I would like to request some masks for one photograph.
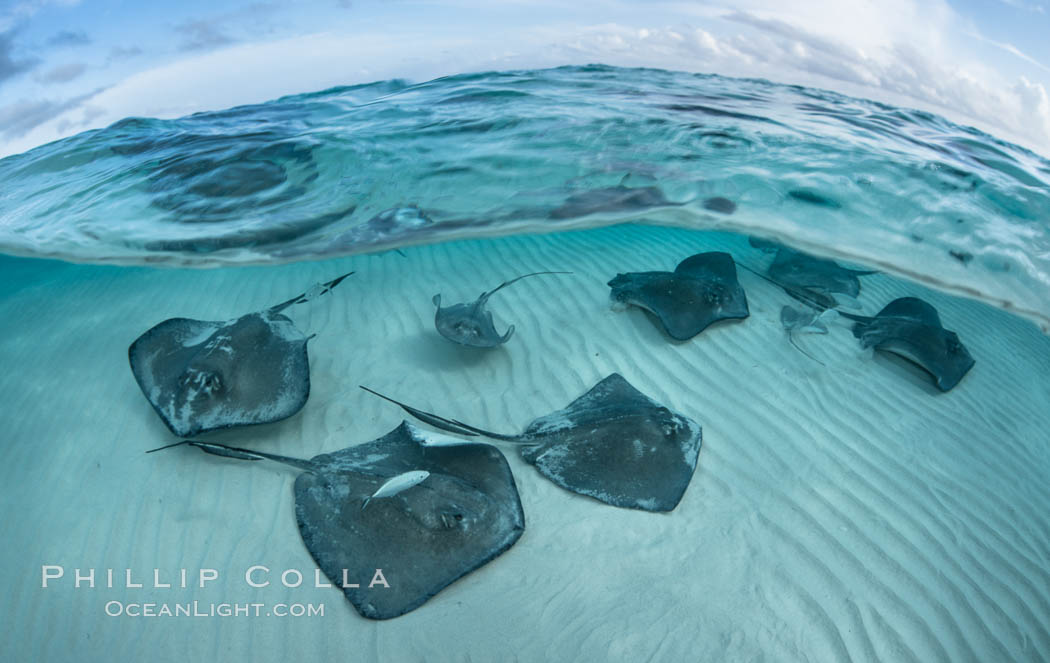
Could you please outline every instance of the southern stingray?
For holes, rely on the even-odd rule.
[[[748,239],[750,246],[766,253],[775,252],[784,246],[778,242],[772,240],[768,240],[754,236],[749,236]]]
[[[655,316],[669,336],[677,340],[687,340],[700,333],[711,324],[720,320],[748,318],[749,312],[746,295],[738,281],[735,263],[729,254],[722,252],[710,252],[693,255],[679,263],[674,272],[647,272],[619,274],[607,283],[611,288],[611,298],[615,301],[640,307]]]
[[[328,292],[349,276],[351,272],[274,306],[227,321],[207,321],[182,318],[168,319],[151,328],[132,343],[128,352],[131,369],[140,388],[162,420],[175,435],[186,437],[222,428],[279,421],[298,412],[306,402],[310,388],[307,337],[281,312],[289,306],[309,301]]]
[[[975,361],[960,341],[956,333],[945,329],[935,308],[923,300],[913,297],[905,297],[891,301],[874,318],[840,312],[845,317],[855,321],[853,332],[863,348],[873,348],[898,355],[912,362],[928,372],[939,389],[946,392],[953,388],[974,365]]]
[[[439,333],[450,341],[472,347],[495,347],[508,341],[516,328],[511,324],[503,335],[496,331],[492,313],[485,308],[488,299],[499,290],[522,279],[534,276],[548,274],[571,274],[571,272],[546,271],[527,274],[502,283],[491,291],[484,292],[473,302],[460,303],[442,308],[440,294],[434,295],[432,302],[437,308],[435,315],[435,325]]]
[[[694,421],[674,412],[638,391],[621,376],[614,373],[605,378],[565,408],[532,421],[520,435],[507,435],[491,432],[414,408],[367,388],[362,388],[399,406],[421,421],[455,434],[469,437],[479,435],[520,446],[521,456],[552,482],[570,491],[585,495],[614,506],[652,511],[671,511],[677,506],[695,471],[702,435],[701,426]]]
[[[660,189],[654,186],[630,187],[622,183],[616,186],[594,189],[575,194],[567,198],[563,204],[549,213],[549,219],[571,219],[604,212],[616,213],[644,211],[656,207],[677,206],[682,204],[668,200]]]
[[[828,329],[823,319],[828,315],[835,315],[827,310],[822,312],[810,309],[800,310],[784,305],[781,310],[780,320],[788,336],[789,342],[801,353],[823,366],[825,364],[804,350],[795,340],[795,334],[799,333],[822,334],[828,334]]]
[[[415,205],[406,205],[381,211],[366,221],[349,229],[329,242],[331,246],[353,246],[385,244],[408,237],[434,225],[433,219],[423,210]],[[400,249],[392,249],[404,258],[405,254]]]
[[[856,270],[843,267],[831,260],[819,258],[784,247],[777,249],[775,258],[768,271],[770,279],[785,290],[788,294],[805,303],[815,305],[819,308],[832,308],[844,304],[854,304],[860,292],[859,276],[878,273],[870,270]]]
[[[296,518],[303,542],[320,569],[362,616],[373,619],[391,619],[413,610],[452,583],[494,559],[512,546],[524,531],[524,516],[514,479],[504,455],[493,445],[474,443],[451,446],[427,446],[427,433],[403,421],[397,428],[374,441],[304,460],[204,442],[186,441],[168,446],[190,445],[215,455],[242,460],[271,460],[302,470],[294,484]],[[387,582],[370,586],[378,568]]]

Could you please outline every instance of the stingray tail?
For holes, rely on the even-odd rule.
[[[306,302],[328,293],[344,280],[355,272],[352,271],[323,284],[318,284],[309,290],[296,296],[269,309],[272,313],[277,313],[292,305]]]
[[[492,290],[483,294],[480,299],[485,300],[499,290],[516,282],[522,279],[534,276],[552,274],[573,274],[573,272],[563,271],[543,271],[523,275],[504,282]]]
[[[852,320],[856,322],[865,323],[870,323],[874,318],[870,316],[866,316],[848,313],[842,311],[838,311],[838,314],[848,319]]]
[[[446,418],[420,410],[391,398],[362,385],[359,385],[361,389],[390,402],[398,406],[419,420],[445,431],[460,435],[472,437],[478,435],[501,441],[522,444],[529,443],[519,437],[500,434],[474,427],[457,420]]]
[[[796,342],[792,334],[788,333],[788,339],[792,346],[796,349],[801,353],[822,366],[826,368],[826,364],[815,357],[809,353],[800,346]]]
[[[875,317],[865,316],[838,311],[839,315],[855,322],[852,328],[853,335],[860,340],[870,326],[876,319]],[[862,347],[867,348],[869,345],[865,345],[862,339]]]
[[[794,298],[820,311],[825,311],[832,307],[819,301],[815,296],[804,288],[798,288],[786,286],[767,276],[739,262],[734,260],[736,265],[778,287]]]
[[[151,453],[179,446],[187,445],[195,447],[207,453],[228,458],[253,461],[260,460],[269,460],[307,470],[312,469],[312,465],[309,461],[235,447],[220,444],[190,440],[185,440],[147,451],[146,453]]]

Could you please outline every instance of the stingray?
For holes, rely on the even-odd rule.
[[[789,306],[784,306],[781,310],[780,320],[788,336],[789,342],[800,352],[814,361],[824,366],[825,364],[804,350],[795,340],[795,333],[828,334],[828,329],[823,320],[828,313],[827,311],[822,312],[811,310],[799,310]]]
[[[621,375],[613,373],[564,408],[535,420],[518,436],[491,432],[414,408],[367,388],[362,388],[399,406],[413,416],[440,429],[463,436],[482,436],[520,446],[521,457],[552,482],[568,490],[614,506],[652,511],[671,511],[677,506],[695,471],[702,435],[700,425],[654,401],[633,387]]]
[[[768,240],[754,236],[748,236],[749,245],[765,253],[773,253],[784,247],[778,242],[772,240]]]
[[[718,196],[705,199],[701,205],[705,209],[728,215],[733,214],[737,207],[736,203],[724,197]]]
[[[833,308],[844,301],[848,303],[860,294],[860,285],[859,276],[874,274],[875,271],[847,269],[830,260],[819,258],[787,248],[779,248],[773,262],[769,268],[769,277],[790,295],[806,303],[815,298],[823,308]],[[847,297],[835,297],[836,293]]]
[[[416,205],[406,205],[381,211],[363,223],[356,225],[332,240],[332,244],[340,246],[355,245],[369,245],[385,243],[408,236],[434,224],[433,220],[426,212]],[[392,249],[403,257],[407,256],[399,249]]]
[[[434,295],[432,302],[437,308],[435,315],[435,325],[439,333],[449,340],[467,346],[484,348],[495,347],[507,342],[516,328],[511,324],[502,336],[496,330],[492,315],[485,307],[489,297],[501,289],[522,279],[537,275],[552,274],[572,274],[568,272],[546,271],[527,274],[504,282],[492,290],[481,294],[478,299],[472,302],[457,304],[442,308],[440,294]]]
[[[955,386],[976,362],[960,341],[956,333],[945,329],[935,308],[923,300],[912,297],[903,297],[890,302],[874,318],[839,312],[845,317],[855,321],[853,328],[854,336],[860,340],[861,346],[895,354],[909,360],[929,373],[937,387],[945,393]]]
[[[389,619],[416,609],[447,586],[489,562],[510,548],[524,532],[524,516],[515,482],[504,455],[494,446],[480,443],[433,447],[425,446],[429,434],[405,422],[374,441],[304,460],[200,441],[185,441],[168,446],[190,445],[212,454],[240,460],[271,460],[303,470],[294,481],[296,519],[303,542],[320,569],[364,618]],[[423,477],[425,481],[403,480],[405,474]],[[397,479],[403,487],[393,492],[388,486]],[[386,583],[374,583],[379,568]]]
[[[677,340],[687,340],[698,334],[715,322],[726,319],[742,319],[748,317],[749,311],[745,292],[738,282],[735,264],[731,256],[723,252],[709,252],[694,255],[682,261],[673,272],[647,272],[620,274],[607,283],[611,288],[611,298],[617,302],[638,306],[655,316],[669,336]]]
[[[549,213],[551,219],[572,219],[603,212],[617,213],[643,211],[651,208],[681,205],[667,199],[659,188],[654,186],[638,187],[629,187],[622,184],[615,186],[589,190],[571,196],[560,206]]]
[[[131,369],[143,393],[166,425],[176,436],[185,437],[224,428],[274,422],[291,416],[301,409],[309,396],[310,385],[307,346],[309,339],[281,311],[292,305],[306,302],[327,293],[349,276],[350,272],[277,305],[227,321],[207,321],[182,318],[168,319],[151,328],[132,343],[128,352]]]

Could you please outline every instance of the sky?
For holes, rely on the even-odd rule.
[[[395,78],[419,81],[462,72],[592,63],[652,67],[750,77],[835,90],[842,93],[932,111],[1050,156],[1050,0],[742,0],[734,2],[683,2],[652,0],[373,0],[183,0],[176,3],[115,0],[0,0],[0,157],[133,116],[169,118],[332,87]]]

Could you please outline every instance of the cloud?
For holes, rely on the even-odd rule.
[[[23,0],[19,2],[6,3],[4,7],[0,8],[0,32],[8,31],[15,26],[23,23],[42,9],[50,5],[56,5],[66,7],[79,5],[80,0]]]
[[[0,33],[0,86],[6,81],[30,70],[39,64],[39,59],[30,57],[26,58],[17,59],[13,56],[14,46],[14,31],[10,31]]]
[[[1025,53],[1012,44],[1005,42],[1000,42],[989,38],[975,31],[967,32],[967,35],[1011,54],[1045,71],[1050,72],[1050,68],[1046,65]]]
[[[1019,101],[1020,116],[1019,120],[1023,125],[1030,126],[1033,131],[1046,135],[1050,135],[1050,98],[1046,89],[1042,84],[1030,82],[1027,78],[1022,77],[1012,89]]]
[[[1046,13],[1044,5],[1034,2],[1027,2],[1023,0],[999,0],[1001,3],[1020,10],[1033,12],[1042,14]]]
[[[9,105],[0,107],[0,136],[9,140],[23,136],[35,128],[47,122],[83,105],[83,104],[104,90],[100,89],[60,101],[50,100],[22,100]]]
[[[229,45],[240,40],[230,35],[230,31],[241,31],[249,25],[254,36],[266,32],[271,32],[273,28],[265,22],[265,18],[278,9],[278,5],[261,2],[256,2],[236,10],[222,14],[202,18],[188,19],[175,26],[175,31],[184,37],[179,50],[187,51],[210,50]]]
[[[58,47],[67,47],[88,45],[92,43],[91,38],[83,31],[79,31],[63,30],[53,35],[47,42],[47,46]]]
[[[202,19],[192,19],[179,24],[175,27],[175,31],[181,34],[184,38],[179,48],[184,51],[211,49],[233,43],[235,40],[224,33],[216,22]]]
[[[38,77],[39,81],[46,84],[65,83],[74,80],[83,74],[87,68],[85,64],[81,63],[71,63],[58,66],[52,68]]]
[[[107,60],[113,60],[126,59],[138,56],[143,53],[143,49],[137,46],[133,45],[129,47],[114,47],[110,50]]]

